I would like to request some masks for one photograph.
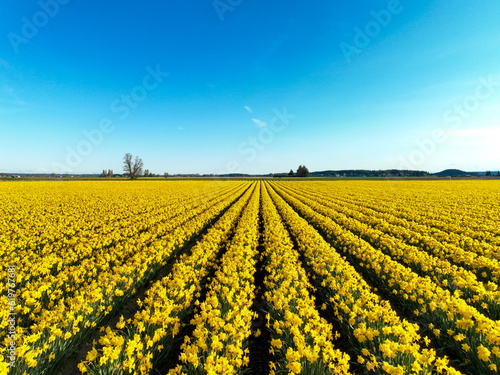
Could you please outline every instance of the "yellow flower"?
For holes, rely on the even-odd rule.
[[[376,362],[372,361],[373,362],[368,362],[366,366],[369,371],[373,371],[376,368],[378,368],[378,364]]]
[[[295,374],[299,374],[301,370],[301,366],[300,362],[296,361],[292,362],[291,362],[286,365],[286,368],[290,370],[291,372]]]
[[[412,363],[412,371],[416,373],[420,373],[422,369],[421,365],[416,361]]]
[[[271,341],[271,346],[275,347],[279,349],[281,349],[282,345],[282,343],[280,339],[274,339],[272,340]]]
[[[454,339],[459,342],[464,340],[465,338],[466,337],[462,334],[460,333],[456,335],[455,334]]]
[[[84,373],[88,371],[86,366],[85,363],[86,362],[80,362],[77,366],[81,373]]]
[[[489,358],[491,353],[487,348],[482,345],[481,345],[479,346],[478,347],[478,356],[481,360],[485,362],[489,362],[490,361]]]

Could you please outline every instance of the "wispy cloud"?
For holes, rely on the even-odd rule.
[[[252,108],[248,106],[244,106],[244,110],[245,109],[250,113],[254,112],[253,111]]]
[[[15,113],[22,112],[24,109],[25,108],[15,107],[0,106],[0,115],[7,115]]]
[[[22,109],[28,105],[27,102],[19,98],[15,91],[13,87],[7,84],[3,84],[0,88],[0,110],[3,114],[8,113],[16,112]]]
[[[500,137],[500,127],[485,127],[481,128],[474,128],[455,130],[450,130],[449,133],[450,137],[454,138],[460,142],[464,142],[470,145],[485,145],[498,144]]]
[[[264,122],[258,119],[252,118],[252,120],[255,124],[255,125],[259,127],[263,127],[267,126],[267,123]]]

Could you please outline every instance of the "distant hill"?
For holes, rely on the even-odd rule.
[[[424,177],[429,175],[428,172],[423,171],[409,170],[402,170],[392,169],[390,170],[332,170],[311,172],[309,176],[316,177]]]
[[[431,176],[444,177],[449,177],[447,176],[453,177],[457,176],[461,177],[470,176],[475,176],[484,175],[484,173],[472,172],[467,172],[457,169],[447,169],[440,172],[430,174]]]

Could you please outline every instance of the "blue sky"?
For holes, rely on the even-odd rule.
[[[305,163],[309,170],[402,168],[435,171],[450,168],[469,170],[500,170],[500,155],[498,151],[500,107],[500,3],[496,1],[368,1],[350,0],[307,2],[243,0],[98,1],[58,0],[24,1],[4,0],[0,17],[0,172],[49,172],[96,173],[109,168],[121,173],[123,155],[128,152],[142,157],[146,168],[155,173],[265,173],[287,171]]]

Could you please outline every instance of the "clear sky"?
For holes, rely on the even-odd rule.
[[[0,172],[49,172],[100,173],[104,168],[122,172],[122,156],[128,152],[141,157],[147,169],[155,173],[257,173],[286,172],[304,163],[311,171],[331,169],[378,169],[399,168],[437,171],[451,167],[471,171],[500,170],[500,2],[496,0],[382,1],[345,0],[304,2],[248,0],[161,0],[141,1],[51,0],[31,1],[3,0],[0,15]]]

